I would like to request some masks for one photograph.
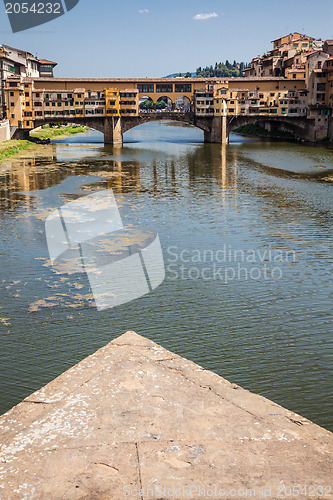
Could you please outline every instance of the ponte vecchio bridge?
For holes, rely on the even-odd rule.
[[[23,78],[15,76],[8,79],[6,85],[7,113],[15,137],[27,137],[31,130],[48,123],[69,122],[85,125],[102,132],[106,143],[113,144],[122,143],[124,133],[134,127],[150,121],[165,120],[181,121],[195,126],[204,131],[204,142],[222,143],[228,141],[229,133],[237,127],[250,123],[260,124],[271,130],[291,131],[297,137],[313,140],[315,125],[315,121],[307,115],[305,80],[289,80],[285,78],[238,78],[220,79],[184,78],[130,79]]]

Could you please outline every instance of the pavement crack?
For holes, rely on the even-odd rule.
[[[54,404],[54,402],[46,401],[37,401],[27,400],[23,400],[22,403],[39,404],[45,404],[50,405]]]
[[[115,467],[111,466],[111,465],[104,462],[94,462],[95,465],[100,465],[105,466],[111,469],[114,473],[115,474],[119,473],[119,469],[118,469]]]
[[[137,461],[138,471],[139,481],[140,491],[142,491],[143,490],[142,485],[141,469],[140,464],[139,451],[138,447],[138,443],[135,443],[136,451]],[[140,495],[140,500],[144,500],[142,495]]]
[[[295,424],[299,426],[302,426],[303,424],[301,421],[295,420],[291,418],[289,418],[290,421]]]

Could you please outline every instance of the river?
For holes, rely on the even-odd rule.
[[[143,125],[126,133],[123,147],[104,146],[101,133],[95,132],[58,140],[49,145],[32,147],[0,165],[0,225],[1,229],[0,318],[1,365],[0,414],[5,411],[73,365],[127,330],[132,330],[250,390],[259,393],[333,431],[332,384],[333,347],[333,289],[332,278],[333,256],[333,150],[328,147],[262,140],[231,135],[230,145],[204,144],[202,132],[192,127],[163,122]],[[60,272],[50,266],[45,235],[45,219],[52,210],[67,202],[100,189],[113,189],[124,225],[134,227],[144,224],[158,232],[163,251],[166,271],[165,281],[150,294],[115,308],[98,312],[82,275]]]

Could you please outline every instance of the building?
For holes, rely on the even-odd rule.
[[[331,56],[333,56],[333,40],[326,40],[323,45],[323,51],[327,53]]]
[[[285,115],[292,116],[306,116],[307,110],[307,92],[305,80],[291,81],[281,78],[249,78],[236,78],[222,84],[216,84],[214,92],[214,114],[218,116],[231,115],[252,115],[256,114],[281,116]]]
[[[205,117],[210,116],[214,116],[214,90],[202,89],[200,90],[195,90],[194,97],[194,104],[195,114],[198,116],[203,116]]]
[[[1,115],[6,117],[5,84],[6,80],[11,76],[16,75],[24,77],[38,78],[39,77],[53,77],[53,70],[57,63],[42,59],[41,60],[34,56],[29,52],[14,48],[3,44],[0,48],[0,99]]]
[[[285,77],[291,79],[305,79],[305,74],[306,54],[322,48],[323,42],[303,34],[295,32],[288,35],[284,36],[272,41],[273,49],[262,56],[253,58],[248,68],[243,69],[244,76],[251,77]]]

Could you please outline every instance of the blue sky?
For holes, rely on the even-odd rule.
[[[121,2],[110,0],[80,0],[79,4],[65,15],[37,28],[13,34],[2,1],[0,7],[0,42],[27,50],[41,57],[59,62],[54,76],[84,77],[157,77],[180,71],[193,71],[199,66],[203,66],[226,60],[248,61],[271,47],[271,40],[292,31],[304,32],[312,36],[324,39],[333,38],[333,0],[279,0],[240,0],[236,2],[217,0],[169,0],[165,2],[158,0],[129,0]]]

